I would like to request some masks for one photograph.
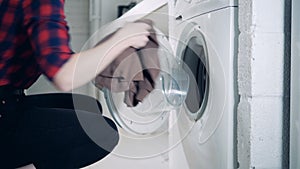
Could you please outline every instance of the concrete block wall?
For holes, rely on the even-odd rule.
[[[288,97],[286,93],[289,84],[286,78],[285,70],[286,66],[285,39],[286,35],[285,30],[285,1],[279,0],[239,0],[239,28],[240,32],[239,39],[238,68],[238,87],[240,98],[237,115],[238,139],[238,156],[239,168],[244,169],[277,169],[284,168],[285,155],[284,144],[285,129],[284,122],[286,101]]]

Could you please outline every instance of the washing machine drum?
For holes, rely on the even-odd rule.
[[[168,127],[167,123],[170,111],[175,111],[184,103],[189,85],[189,76],[183,68],[182,61],[175,57],[172,51],[168,40],[164,34],[156,28],[155,30],[158,43],[158,49],[154,49],[157,51],[160,64],[160,73],[155,82],[155,87],[136,107],[128,107],[124,102],[124,92],[112,92],[107,89],[103,89],[107,105],[111,115],[119,126],[130,133],[141,135],[155,134],[167,131]]]
[[[205,110],[207,104],[209,93],[209,66],[208,53],[206,43],[204,36],[201,32],[196,24],[191,23],[186,26],[178,43],[177,51],[177,55],[183,63],[184,70],[188,73],[190,80],[189,86],[185,102],[185,106],[187,110],[187,115],[192,119],[196,121],[201,118]]]

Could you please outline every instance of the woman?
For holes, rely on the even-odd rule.
[[[69,46],[68,28],[64,14],[64,0],[0,0],[0,120],[0,168],[15,168],[33,163],[36,168],[49,168],[54,169],[78,168],[86,166],[98,161],[111,152],[118,142],[119,138],[116,126],[111,120],[101,115],[101,105],[96,100],[86,96],[66,94],[44,94],[32,96],[26,96],[23,91],[31,86],[41,74],[45,75],[57,89],[65,92],[81,86],[90,81],[116,58],[120,54],[129,47],[140,48],[146,45],[151,27],[144,23],[130,23],[121,28],[111,37],[94,48],[78,53],[73,53]],[[87,123],[89,128],[93,131],[90,137],[81,126],[82,122]],[[76,67],[76,76],[81,78],[73,79]],[[79,104],[73,104],[74,98]],[[80,115],[80,122],[76,117]]]

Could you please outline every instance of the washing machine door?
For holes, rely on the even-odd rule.
[[[118,125],[123,129],[130,133],[140,135],[158,134],[164,132],[168,130],[168,119],[170,112],[176,110],[184,101],[185,97],[173,97],[175,96],[166,97],[166,86],[174,85],[174,83],[167,78],[180,75],[182,82],[181,86],[186,84],[185,88],[189,87],[188,86],[188,79],[183,79],[188,77],[187,75],[183,76],[174,69],[174,65],[177,65],[177,67],[182,67],[179,60],[177,60],[172,51],[168,40],[166,36],[159,30],[155,28],[156,36],[157,40],[159,44],[158,53],[160,61],[160,71],[165,74],[171,76],[159,76],[157,80],[155,85],[158,86],[140,102],[137,106],[133,107],[129,107],[123,102],[124,96],[124,92],[115,93],[110,91],[106,89],[103,90],[105,95],[106,103],[111,115]],[[179,91],[184,93],[185,90],[180,87]]]
[[[177,57],[181,58],[186,65],[185,69],[189,70],[190,78],[190,85],[184,107],[178,114],[177,118],[178,124],[178,131],[182,145],[188,164],[191,169],[228,168],[233,168],[234,158],[233,151],[234,141],[233,143],[234,119],[233,121],[235,99],[234,94],[233,71],[232,73],[234,63],[232,58],[234,57],[233,41],[230,39],[234,39],[227,13],[231,11],[231,8],[218,13],[214,13],[198,16],[191,20],[184,21],[178,26],[181,34],[177,47]],[[228,24],[216,22],[214,24],[210,23],[215,14],[219,17],[217,21],[223,21]],[[222,26],[219,32],[214,30],[218,30]]]
[[[196,24],[190,23],[184,28],[183,32],[177,47],[177,56],[184,62],[183,67],[186,72],[188,72],[190,80],[188,93],[185,102],[185,106],[187,114],[191,119],[197,121],[203,114],[207,104],[209,92],[209,64],[207,48],[205,39],[199,28]]]

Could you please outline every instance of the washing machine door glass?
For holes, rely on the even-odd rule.
[[[200,29],[197,25],[193,24],[189,24],[183,31],[181,39],[178,45],[178,55],[183,61],[185,63],[183,67],[188,73],[190,77],[190,81],[189,88],[185,102],[185,104],[188,114],[192,119],[197,120],[201,117],[206,107],[209,91],[209,81],[208,62],[207,49],[205,39]]]
[[[106,89],[104,89],[105,97],[108,108],[111,115],[117,124],[124,130],[132,134],[143,135],[155,134],[163,132],[167,130],[168,111],[156,112],[150,112],[150,107],[154,104],[159,105],[159,100],[154,98],[155,94],[150,96],[151,98],[147,99],[143,102],[142,106],[134,107],[128,107],[124,104],[123,100],[124,96],[124,93],[113,93]],[[141,111],[146,109],[149,107],[149,111]],[[157,101],[152,103],[151,100]],[[156,95],[157,97],[161,96]]]
[[[155,81],[155,89],[149,93],[136,107],[128,107],[124,102],[124,92],[116,93],[111,92],[108,90],[104,90],[106,102],[111,115],[121,128],[131,133],[140,135],[159,134],[168,130],[168,126],[167,124],[169,115],[171,111],[175,111],[184,103],[189,85],[189,76],[182,67],[182,61],[175,57],[170,46],[168,39],[158,30],[155,30],[159,48],[157,49],[160,62],[160,73],[158,77]]]

